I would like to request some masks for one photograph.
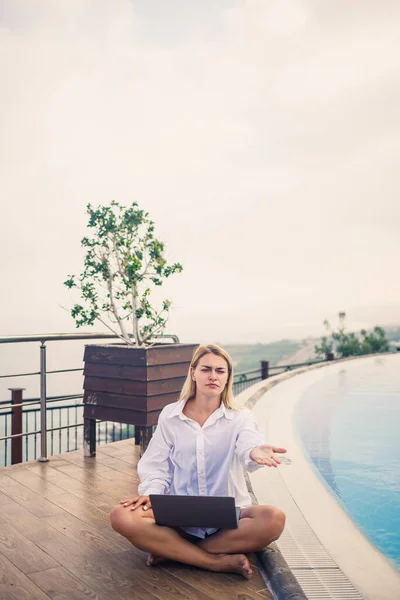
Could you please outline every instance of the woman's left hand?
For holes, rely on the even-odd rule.
[[[256,447],[251,450],[250,455],[250,459],[257,463],[261,465],[277,467],[280,463],[279,459],[275,456],[275,452],[280,454],[286,453],[286,449],[279,447],[264,444]]]

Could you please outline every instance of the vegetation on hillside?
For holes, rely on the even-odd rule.
[[[262,360],[268,360],[271,366],[277,365],[279,363],[291,364],[313,360],[321,357],[321,354],[316,355],[314,346],[322,344],[315,338],[308,338],[301,340],[282,340],[267,344],[251,344],[243,345],[237,344],[227,345],[222,343],[223,347],[227,349],[231,356],[234,362],[234,369],[235,373],[260,368],[260,364]],[[400,326],[389,326],[385,328],[385,336],[387,341],[400,341]],[[376,337],[376,333],[373,329],[372,332],[367,333],[369,342]],[[322,357],[325,358],[325,351]]]
[[[384,329],[378,326],[374,327],[372,331],[362,329],[358,335],[356,332],[347,332],[346,327],[346,312],[339,312],[339,323],[336,329],[333,329],[329,322],[325,319],[324,324],[329,335],[322,336],[319,345],[315,345],[315,351],[318,356],[324,357],[333,352],[337,358],[343,358],[351,356],[358,356],[381,352],[385,352],[389,350],[389,343]]]
[[[262,360],[268,360],[273,366],[287,356],[291,355],[297,351],[302,345],[303,341],[285,340],[281,340],[276,342],[265,344],[260,343],[251,345],[224,345],[234,361],[234,369],[235,373],[260,368],[260,364]]]

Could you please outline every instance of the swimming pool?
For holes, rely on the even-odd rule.
[[[294,426],[300,442],[316,470],[333,492],[341,505],[366,536],[394,565],[400,572],[400,354],[364,358],[362,361],[349,361],[344,363],[339,371],[328,373],[304,391],[294,410]]]

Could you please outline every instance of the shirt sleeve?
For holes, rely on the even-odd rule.
[[[169,458],[172,443],[168,441],[167,428],[162,413],[160,413],[157,427],[146,450],[138,463],[137,470],[141,482],[138,487],[138,494],[147,496],[152,493],[157,494],[165,494],[171,484],[172,472],[172,465]]]
[[[264,439],[251,412],[247,410],[243,410],[241,416],[242,420],[236,442],[236,453],[243,468],[250,472],[257,470],[263,466],[250,459],[250,453],[252,449],[264,443]]]

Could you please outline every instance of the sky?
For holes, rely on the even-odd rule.
[[[1,197],[0,245],[0,335],[76,331],[69,309],[79,298],[62,286],[68,275],[82,271],[83,255],[79,240],[87,233],[86,204],[103,205],[114,199],[126,206],[136,200],[155,222],[157,235],[166,243],[168,260],[182,262],[184,271],[167,281],[160,297],[171,298],[173,305],[167,330],[186,342],[253,343],[321,334],[323,320],[345,310],[353,328],[400,322],[400,280],[398,273],[400,242],[400,66],[399,1],[382,0],[155,0],[0,0],[0,175]]]

